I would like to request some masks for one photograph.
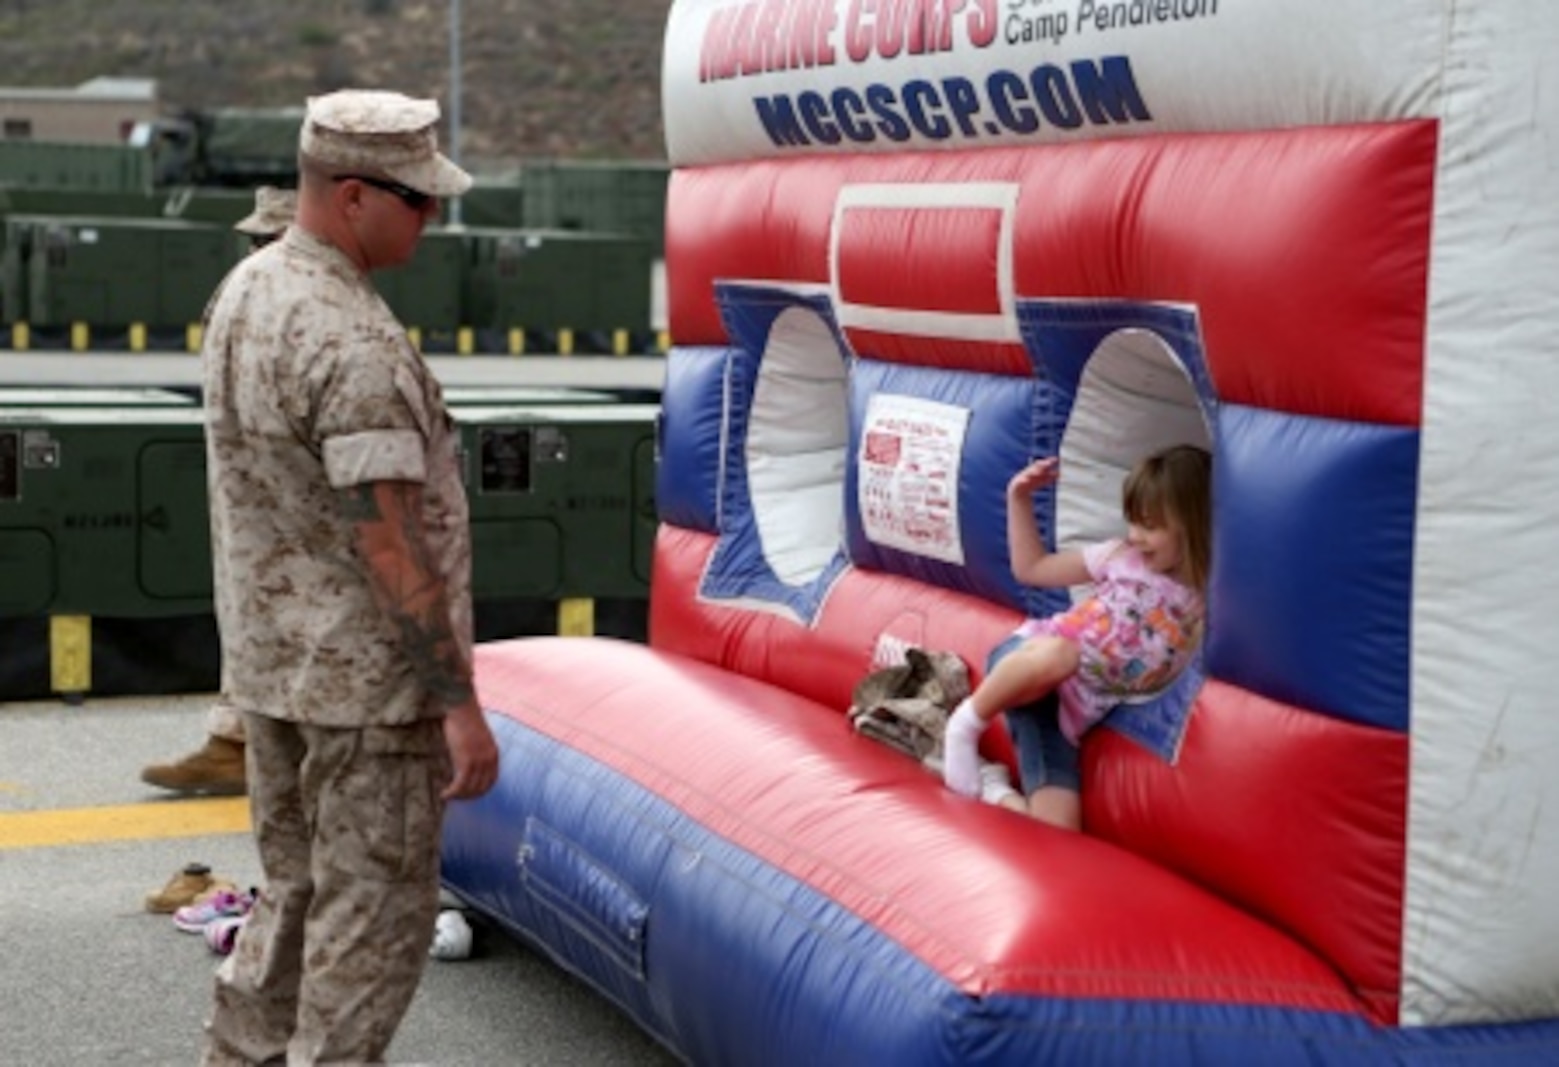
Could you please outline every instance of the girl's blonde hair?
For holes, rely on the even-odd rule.
[[[1182,556],[1190,584],[1199,591],[1205,588],[1210,569],[1211,541],[1211,454],[1204,449],[1188,445],[1176,445],[1148,456],[1138,463],[1123,484],[1123,510],[1128,522],[1155,527],[1171,526],[1180,532]]]

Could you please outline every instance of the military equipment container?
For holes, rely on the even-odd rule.
[[[647,239],[623,234],[579,233],[560,231],[516,231],[488,230],[471,232],[472,249],[467,307],[472,326],[490,329],[526,328],[545,330],[605,331],[647,329],[650,319],[652,247]]]
[[[412,259],[402,266],[375,272],[372,276],[374,284],[401,322],[410,329],[449,331],[467,325],[462,314],[462,295],[466,283],[467,251],[465,234],[457,230],[430,229],[423,236]]]
[[[140,190],[126,192],[68,188],[15,188],[7,191],[3,203],[5,215],[42,215],[96,217],[157,217],[163,215],[168,197],[162,193]]]
[[[0,571],[9,577],[0,586],[0,615],[50,614],[148,617],[209,612],[211,580],[202,412],[191,404],[183,407],[93,408],[0,408]]]
[[[0,648],[0,699],[28,699],[58,692],[73,700],[90,691],[102,693],[210,691],[217,686],[220,654],[210,602],[210,563],[202,413],[192,404],[183,407],[53,408],[0,408],[0,575]]]
[[[519,178],[497,179],[477,177],[472,187],[460,199],[461,220],[463,225],[477,228],[492,227],[520,229],[525,227],[524,194]]]
[[[536,161],[524,164],[520,178],[524,193],[524,224],[527,228],[617,232],[635,235],[651,242],[653,256],[664,255],[664,220],[669,169],[665,162]]]
[[[152,157],[143,149],[127,143],[83,143],[22,140],[0,140],[0,184],[14,187],[56,190],[86,190],[115,193],[148,192],[153,188]]]
[[[473,544],[473,588],[476,599],[593,597],[597,598],[647,598],[655,520],[654,502],[655,428],[659,408],[652,404],[456,408],[465,462]]]
[[[239,251],[231,231],[224,227],[159,219],[141,219],[12,217],[11,226],[30,225],[30,250],[27,271],[27,320],[36,327],[61,326],[82,321],[96,328],[117,329],[136,322],[155,327],[175,327],[198,322],[214,289],[235,262]]]
[[[31,226],[6,218],[0,226],[0,322],[8,324],[25,319],[29,311],[27,292],[28,264],[31,242]]]
[[[191,404],[164,408],[0,407],[0,574],[0,615],[65,614],[143,618],[209,612],[212,589],[202,411]],[[471,506],[474,595],[477,599],[599,597],[646,597],[655,521],[653,498],[656,406],[631,404],[560,404],[551,406],[453,408],[465,459],[464,474]]]
[[[23,699],[57,691],[69,694],[208,690],[216,685],[219,651],[214,624],[202,411],[194,406],[155,408],[156,397],[135,408],[47,407],[0,406],[0,575],[0,643],[9,653],[0,663],[0,699]],[[597,632],[641,640],[647,632],[647,596],[654,531],[654,405],[568,404],[455,408],[472,519],[474,602],[478,640],[557,631],[583,611]]]
[[[160,204],[157,214],[163,217],[193,222],[214,224],[229,228],[253,209],[254,195],[252,190],[221,189],[185,187],[160,194],[157,198]]]

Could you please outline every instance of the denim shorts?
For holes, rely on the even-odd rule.
[[[1079,749],[1064,736],[1059,725],[1059,696],[1053,692],[1033,702],[1005,711],[1008,730],[1017,754],[1021,791],[1026,798],[1043,786],[1062,788],[1075,792],[1080,791],[1080,768]],[[1015,633],[994,648],[987,661],[987,673],[1002,658],[1022,644],[1025,638]]]

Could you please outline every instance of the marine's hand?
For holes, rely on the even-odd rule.
[[[496,781],[499,763],[499,755],[495,740],[485,718],[476,702],[472,700],[450,711],[444,719],[444,732],[453,767],[453,778],[443,793],[444,799],[468,799],[484,795]]]
[[[1010,481],[1008,488],[1009,494],[1026,496],[1055,483],[1059,477],[1059,457],[1045,457],[1032,462],[1015,474]]]

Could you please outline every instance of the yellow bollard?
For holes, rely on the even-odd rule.
[[[568,328],[563,328],[558,331],[558,351],[560,355],[567,356],[572,355],[574,347],[574,335],[572,330]]]
[[[198,353],[203,345],[203,326],[199,323],[191,323],[186,326],[186,348],[188,352]]]
[[[623,356],[627,354],[629,345],[629,332],[625,329],[618,329],[613,331],[613,354],[617,356]]]
[[[71,325],[70,333],[72,350],[80,352],[85,351],[90,347],[90,330],[87,324],[83,322],[76,322]]]
[[[147,340],[147,331],[144,323],[132,323],[129,328],[129,347],[132,352],[141,352],[145,351]]]
[[[61,615],[49,617],[51,686],[54,691],[68,696],[84,694],[91,689],[91,616]]]
[[[515,328],[511,328],[508,332],[508,349],[510,355],[520,355],[524,353],[525,349],[525,337],[523,329]]]
[[[420,352],[422,345],[420,328],[415,327],[411,327],[407,329],[407,334],[412,346]]]
[[[657,338],[656,342],[658,351],[662,354],[667,353],[671,346],[671,339],[669,331],[662,330],[657,332]]]
[[[12,327],[12,348],[17,351],[27,351],[30,346],[30,331],[26,322],[15,322]]]
[[[469,327],[460,327],[457,332],[457,353],[465,357],[474,353],[474,331]]]
[[[594,635],[594,603],[592,598],[565,598],[558,603],[558,634],[564,636],[590,637]]]

